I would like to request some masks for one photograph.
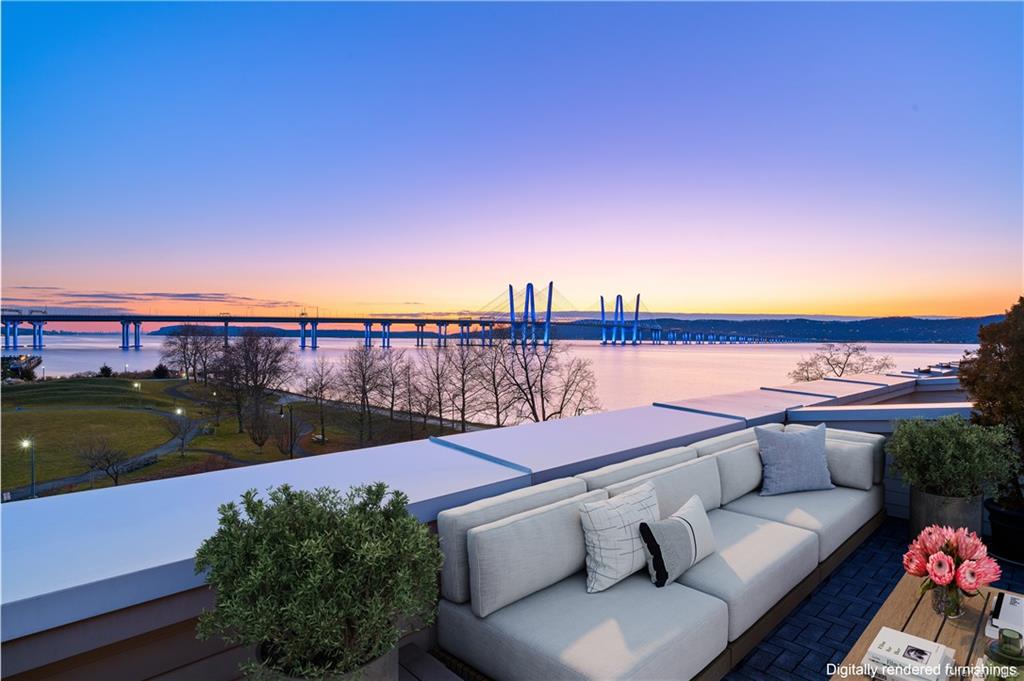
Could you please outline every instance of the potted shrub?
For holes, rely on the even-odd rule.
[[[258,656],[242,668],[249,677],[279,679],[398,679],[396,644],[405,630],[432,623],[436,608],[441,555],[435,536],[407,511],[407,497],[381,483],[354,488],[346,495],[329,488],[301,492],[286,485],[270,490],[265,500],[252,489],[242,495],[241,502],[221,505],[218,531],[201,545],[196,556],[196,573],[204,572],[217,600],[214,608],[199,616],[198,637],[218,636],[227,642],[255,646]]]
[[[919,534],[924,527],[934,524],[941,526],[962,527],[977,533],[981,532],[983,494],[1005,480],[1012,473],[1016,458],[1009,446],[1010,439],[1004,428],[971,424],[958,416],[950,415],[931,421],[918,419],[899,421],[886,449],[893,456],[893,465],[910,488],[910,528],[912,536]]]
[[[1002,425],[1010,432],[1016,454],[1015,471],[997,491],[994,499],[986,500],[985,506],[988,511],[992,534],[990,548],[993,554],[1015,562],[1024,563],[1024,543],[1020,539],[1024,534],[1024,488],[1021,483],[1024,476],[1024,297],[1021,297],[1000,322],[983,326],[979,332],[979,349],[972,353],[967,353],[960,366],[960,381],[971,397],[975,410],[973,420],[981,424]]]

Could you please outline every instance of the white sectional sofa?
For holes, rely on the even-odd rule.
[[[437,629],[439,647],[495,681],[719,679],[882,522],[884,505],[881,485],[884,461],[882,436],[829,429],[826,437],[830,472],[836,489],[760,497],[761,461],[753,429],[747,429],[480,501],[439,513],[437,524],[444,561]],[[657,589],[643,570],[603,592],[590,594],[585,589],[585,548],[578,504],[621,494],[649,480],[655,486],[661,518],[669,515],[695,494],[704,502],[718,550],[686,571],[677,582]],[[807,426],[772,424],[767,428],[799,430]]]

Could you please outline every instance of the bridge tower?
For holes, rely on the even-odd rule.
[[[533,283],[529,282],[526,287],[522,317],[522,321],[518,324],[516,320],[514,287],[509,283],[509,303],[510,337],[511,344],[515,346],[517,339],[524,344],[528,342],[527,337],[532,345],[537,346],[537,318]],[[551,341],[550,331],[553,294],[553,282],[549,282],[542,340],[543,346],[549,346]]]
[[[627,342],[627,330],[623,296],[619,294],[616,296],[612,322],[610,343],[614,346],[618,340],[624,346]],[[636,296],[635,308],[632,325],[631,344],[635,345],[641,342],[639,325],[640,295],[639,292]],[[608,324],[604,302],[604,295],[600,296],[602,345],[609,342],[607,335]]]

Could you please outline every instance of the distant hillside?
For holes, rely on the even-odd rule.
[[[667,317],[655,320],[645,319],[640,322],[646,326],[656,321],[665,332],[672,330],[695,333],[774,337],[792,341],[814,342],[845,341],[872,342],[955,343],[976,344],[979,326],[1002,320],[1002,314],[984,317],[932,319],[908,317],[892,317],[845,321],[804,319],[777,319],[743,320],[715,319],[683,320]],[[595,319],[579,322],[557,324],[551,334],[556,338],[574,340],[600,340],[600,330]],[[231,327],[228,334],[235,337],[248,328],[257,328],[267,335],[296,337],[300,334],[298,328],[256,327]],[[321,328],[318,333],[320,338],[361,338],[364,331]],[[169,335],[182,327],[173,324],[153,331],[151,335]],[[415,336],[415,331],[396,331],[391,336],[398,338],[410,338]],[[428,329],[427,336],[434,336]],[[457,331],[453,325],[449,331]]]

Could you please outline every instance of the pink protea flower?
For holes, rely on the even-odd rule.
[[[976,561],[974,569],[977,581],[980,586],[986,586],[1001,579],[1001,569],[996,561],[990,557],[985,557]]]
[[[940,551],[932,554],[928,560],[927,567],[928,576],[936,585],[945,586],[949,584],[955,577],[955,568],[953,559],[948,555]]]
[[[974,531],[969,531],[965,528],[958,528],[955,533],[953,540],[956,550],[957,555],[960,559],[974,561],[987,557],[987,549],[985,545]]]
[[[928,574],[927,563],[927,557],[915,544],[911,544],[908,551],[903,555],[903,565],[907,573],[916,577],[923,577]]]
[[[941,551],[947,542],[952,539],[953,533],[951,529],[947,527],[941,527],[937,525],[932,525],[923,529],[918,537],[915,541],[925,554],[929,556],[937,552]]]
[[[956,584],[962,591],[973,594],[979,589],[981,585],[978,578],[976,561],[970,560],[966,560],[956,571]]]

